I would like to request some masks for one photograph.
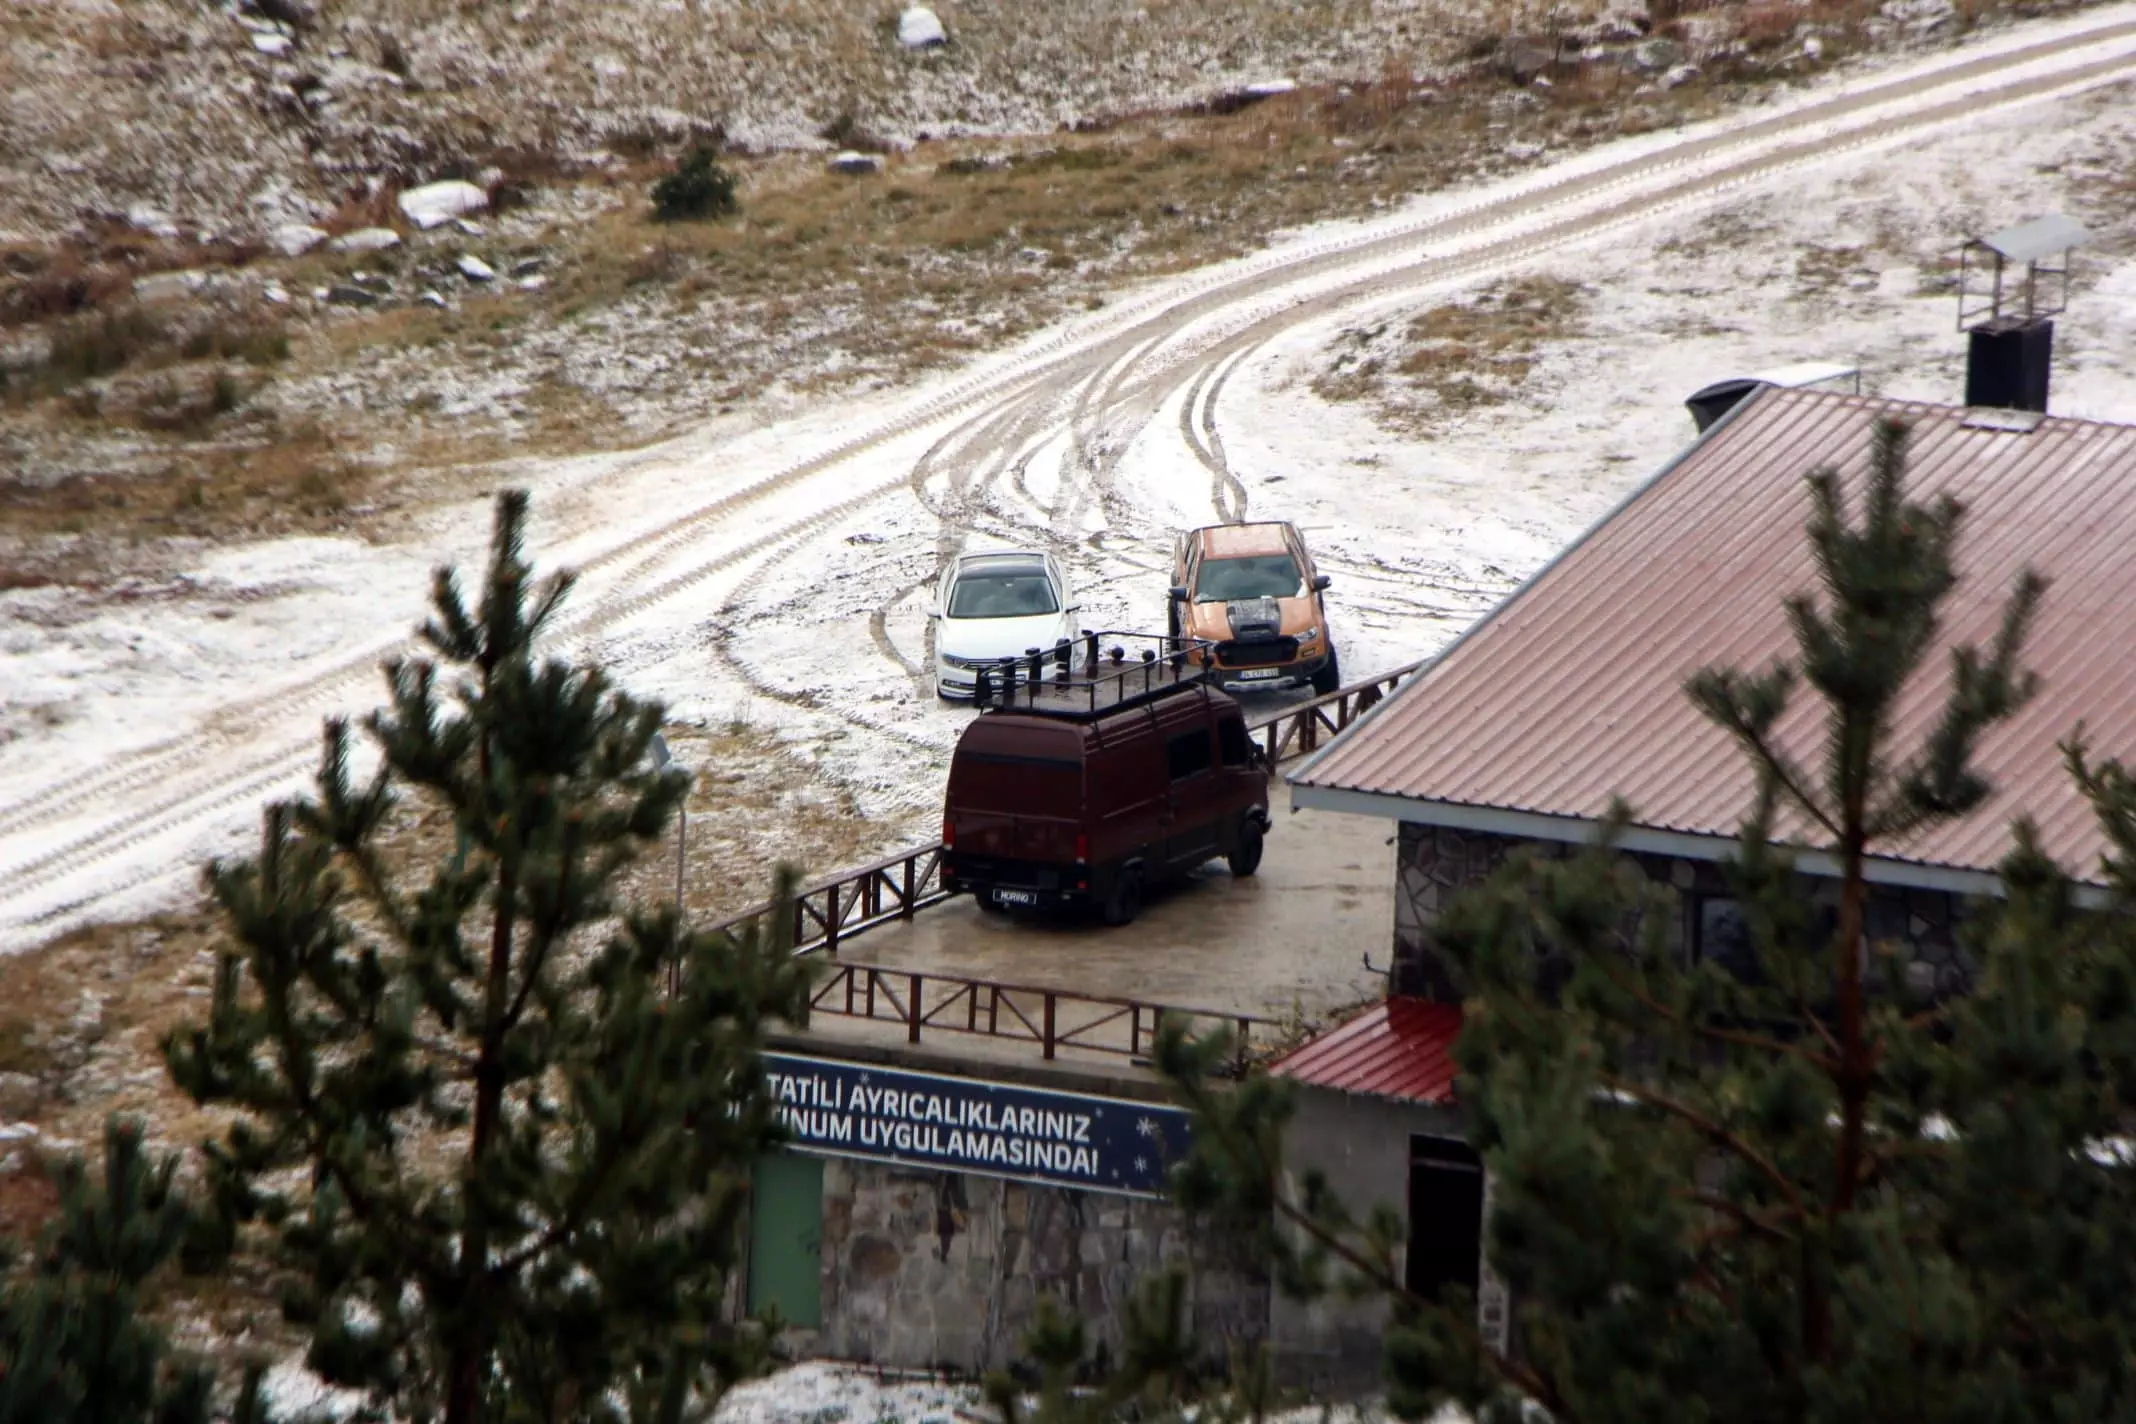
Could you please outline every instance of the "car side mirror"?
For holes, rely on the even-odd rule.
[[[930,608],[927,613],[927,617],[932,620],[939,620],[942,616],[942,611],[938,608]]]
[[[1175,602],[1185,602],[1189,596],[1189,589],[1183,585],[1174,585],[1168,591],[1169,598]]]
[[[1314,577],[1311,583],[1311,588],[1316,592],[1324,591],[1331,585],[1331,578],[1327,575],[1322,574]]]

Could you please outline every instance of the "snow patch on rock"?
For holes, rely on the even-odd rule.
[[[398,208],[419,229],[428,230],[469,214],[486,210],[489,204],[488,194],[475,184],[460,180],[448,180],[424,185],[404,191],[398,197]]]
[[[925,6],[913,6],[903,11],[898,24],[898,39],[900,44],[909,49],[924,49],[947,45],[947,34],[941,21],[933,10]]]
[[[360,252],[384,250],[400,246],[400,236],[390,228],[371,227],[355,230],[335,239],[330,245],[334,250],[344,252]]]

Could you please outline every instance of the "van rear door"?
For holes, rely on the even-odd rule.
[[[954,826],[955,855],[1066,866],[1074,862],[1084,796],[1084,767],[1080,729],[1009,716],[983,715],[968,725],[953,755],[944,818]]]

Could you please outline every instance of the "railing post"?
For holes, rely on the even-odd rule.
[[[908,1043],[916,1045],[921,1042],[922,1015],[922,976],[917,973],[909,974]]]
[[[918,855],[906,857],[903,863],[903,901],[900,914],[902,918],[911,919],[915,913],[917,865]]]
[[[792,944],[798,951],[804,943],[806,922],[805,909],[806,896],[797,895],[793,902]]]
[[[1043,1007],[1043,1059],[1050,1061],[1055,1058],[1056,1028],[1056,994],[1050,990],[1045,993]]]
[[[1130,1023],[1131,1027],[1130,1046],[1130,1057],[1140,1056],[1141,1023],[1141,1007],[1138,1003],[1130,1006]]]
[[[835,957],[839,939],[839,886],[835,882],[827,888],[827,906],[825,948],[829,954]]]

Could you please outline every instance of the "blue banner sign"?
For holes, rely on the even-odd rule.
[[[1113,1193],[1161,1196],[1168,1167],[1186,1152],[1191,1133],[1191,1115],[1176,1107],[786,1054],[764,1054],[765,1071],[793,1150],[870,1159]]]

